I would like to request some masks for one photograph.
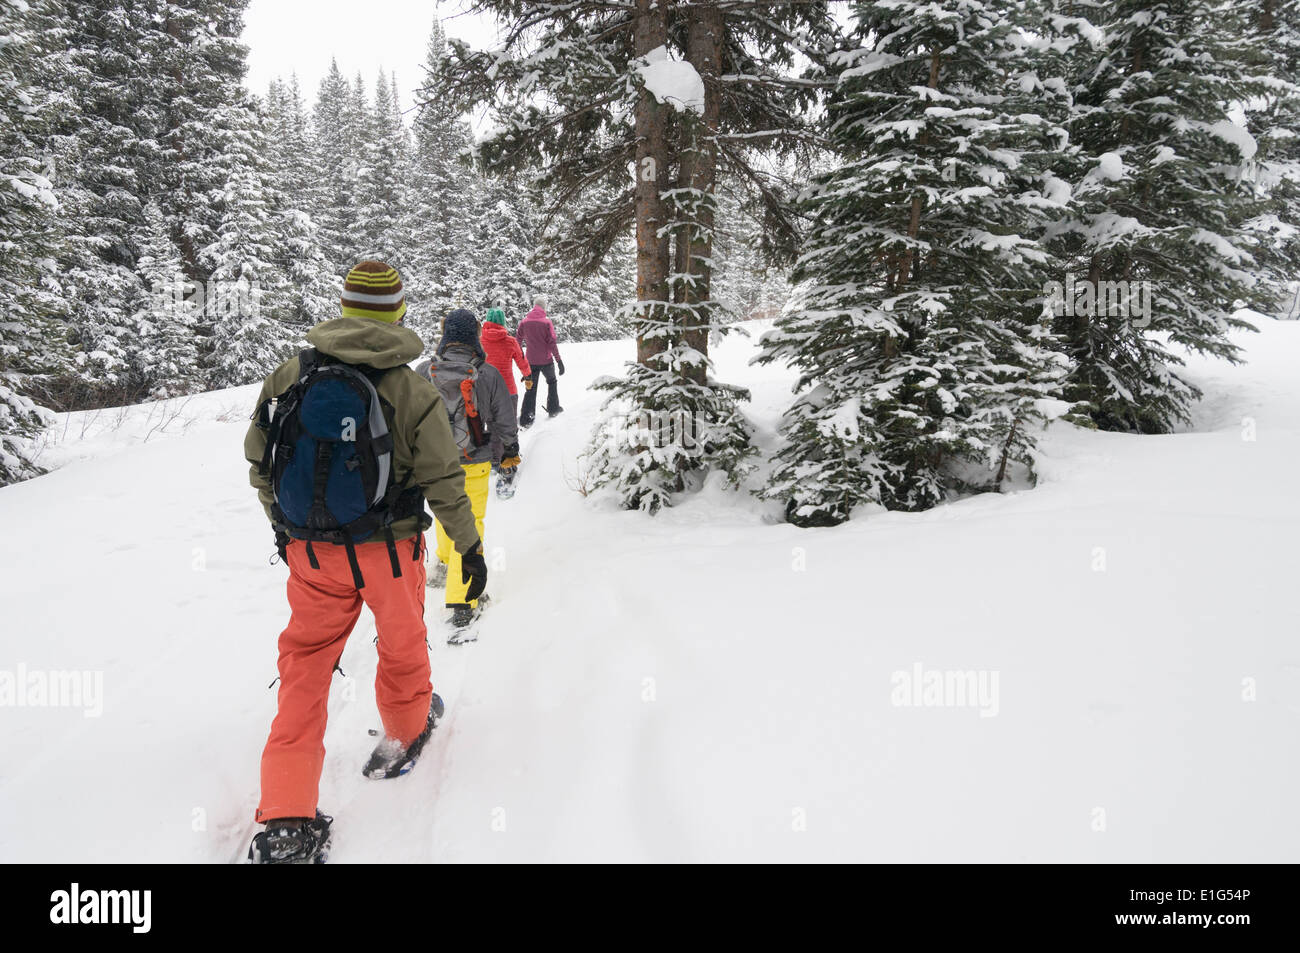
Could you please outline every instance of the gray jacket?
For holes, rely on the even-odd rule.
[[[429,373],[443,360],[459,363],[471,362],[477,366],[477,375],[474,392],[475,403],[491,437],[487,444],[474,450],[466,463],[500,463],[503,448],[518,444],[518,428],[515,403],[500,372],[469,347],[453,343],[445,349],[444,354],[422,362],[415,368],[418,374],[439,386],[441,381]],[[455,406],[456,395],[442,395],[446,406]]]

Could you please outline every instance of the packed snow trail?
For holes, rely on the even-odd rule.
[[[486,536],[493,602],[475,645],[446,646],[435,592],[428,612],[434,681],[448,712],[410,776],[380,783],[359,773],[375,739],[373,619],[363,612],[332,687],[321,807],[336,818],[332,861],[1295,861],[1300,855],[1294,739],[1300,729],[1300,621],[1293,540],[1300,532],[1300,324],[1264,321],[1262,334],[1239,336],[1250,362],[1240,368],[1193,359],[1188,372],[1207,391],[1192,432],[1155,438],[1054,427],[1042,440],[1041,484],[1032,491],[975,497],[919,514],[865,512],[834,530],[800,530],[777,521],[774,507],[725,490],[717,479],[654,519],[574,492],[572,475],[601,398],[584,384],[619,369],[630,343],[566,344],[561,417],[540,420],[522,439],[525,472],[514,500],[489,500]],[[0,670],[102,672],[102,714],[31,705],[0,708],[0,861],[230,861],[245,852],[258,790],[258,760],[275,707],[275,639],[287,619],[283,566],[267,564],[271,540],[240,451],[254,387],[195,397],[170,421],[156,407],[67,416],[46,457],[51,475],[0,490],[0,575],[7,595]],[[792,380],[787,371],[747,366],[754,340],[735,339],[718,349],[718,379],[751,386],[758,442],[769,447]],[[984,704],[945,708],[901,705],[898,684],[917,669],[996,674],[997,693]]]

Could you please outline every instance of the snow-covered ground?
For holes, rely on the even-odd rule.
[[[395,782],[367,782],[359,770],[375,739],[373,621],[362,616],[331,694],[322,808],[336,817],[335,861],[1299,861],[1300,586],[1300,323],[1263,322],[1262,334],[1242,336],[1251,362],[1239,368],[1193,360],[1189,371],[1207,392],[1191,432],[1161,438],[1094,433],[1057,425],[1044,439],[1040,486],[1029,492],[972,498],[919,515],[868,513],[838,529],[800,530],[775,521],[769,507],[713,483],[655,519],[577,493],[578,458],[601,398],[582,388],[629,356],[629,343],[566,345],[565,414],[526,433],[519,495],[488,507],[492,606],[478,644],[449,648],[440,639],[437,599],[430,606],[434,684],[449,712],[415,773]],[[286,618],[283,566],[268,564],[271,537],[247,480],[240,447],[254,390],[243,387],[172,406],[68,416],[45,452],[51,475],[0,491],[4,604],[0,673],[88,672],[89,707],[0,707],[0,861],[232,861],[246,850],[257,793],[259,755],[274,710],[275,640]],[[789,396],[789,373],[747,366],[755,342],[739,338],[719,350],[719,378],[753,387],[752,415],[765,445]],[[925,706],[927,677],[953,680],[966,671],[985,692],[963,705]]]

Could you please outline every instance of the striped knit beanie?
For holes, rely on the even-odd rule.
[[[343,317],[355,317],[370,318],[389,323],[396,323],[402,319],[407,309],[401,278],[397,270],[386,264],[370,260],[360,262],[347,275],[341,300]]]

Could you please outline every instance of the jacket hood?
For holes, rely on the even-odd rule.
[[[545,309],[539,306],[534,306],[525,316],[524,320],[533,320],[546,319],[547,315]]]
[[[340,361],[351,364],[361,364],[380,369],[395,367],[409,363],[419,357],[425,348],[423,342],[413,330],[400,325],[390,324],[368,318],[347,317],[329,320],[316,325],[307,333],[307,341],[321,352]]]
[[[481,340],[494,342],[504,340],[510,338],[511,336],[505,327],[492,323],[485,323],[480,332]]]
[[[434,364],[441,360],[468,361],[479,363],[486,360],[486,355],[482,353],[481,349],[462,342],[443,343],[429,363]]]

